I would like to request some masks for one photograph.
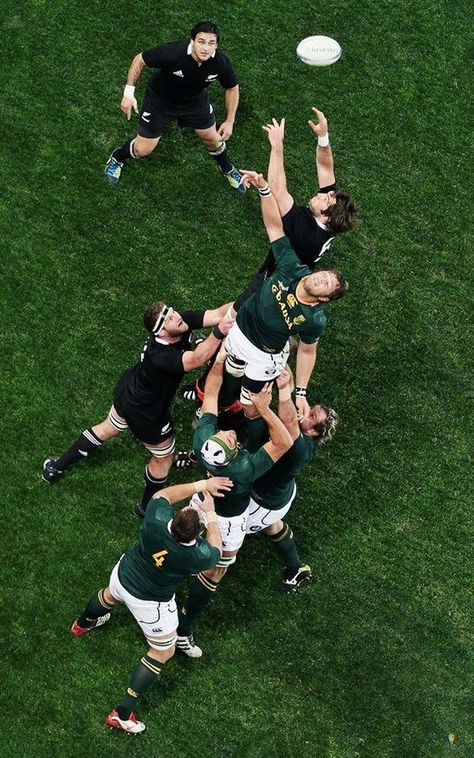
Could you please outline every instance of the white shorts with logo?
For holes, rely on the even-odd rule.
[[[228,334],[225,343],[225,347],[228,352],[237,359],[246,363],[245,372],[245,376],[251,379],[261,381],[270,381],[276,378],[282,371],[286,365],[287,355],[285,351],[278,353],[268,353],[256,347],[243,333],[240,329],[237,324],[234,324]]]
[[[256,533],[260,531],[282,519],[290,509],[296,494],[296,485],[294,484],[293,490],[290,499],[286,505],[277,510],[270,510],[263,505],[258,504],[252,497],[249,508],[249,512],[246,530],[247,534]]]
[[[225,517],[217,514],[217,519],[221,538],[223,546],[223,550],[231,552],[239,550],[245,538],[249,511],[249,506],[243,513],[232,517]],[[199,508],[200,499],[196,494],[191,500],[189,504],[198,510],[201,523],[207,529],[207,522],[206,513]]]
[[[137,598],[128,592],[121,583],[118,574],[120,560],[112,571],[109,582],[109,590],[114,598],[124,603],[132,614],[142,630],[149,643],[153,647],[151,639],[167,635],[171,636],[176,630],[178,626],[178,614],[174,594],[171,600],[162,602],[154,601],[148,601]]]

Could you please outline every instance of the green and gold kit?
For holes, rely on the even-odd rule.
[[[301,278],[312,273],[309,268],[301,264],[289,242],[288,237],[283,237],[272,243],[271,247],[276,260],[277,268],[254,295],[244,302],[238,312],[236,322],[243,334],[260,350],[271,353],[278,353],[282,351],[290,335],[298,335],[305,344],[315,343],[323,333],[326,325],[326,317],[322,305],[306,305],[299,302],[296,297],[296,289]]]
[[[306,464],[310,462],[317,448],[314,438],[301,433],[292,446],[274,465],[270,471],[255,481],[252,490],[252,496],[257,503],[270,510],[277,510],[285,506],[289,501],[293,491],[295,478],[299,474]]]
[[[218,431],[217,416],[211,413],[204,413],[200,419],[193,436],[193,448],[202,470],[213,476],[226,476],[234,482],[233,488],[222,497],[215,497],[215,510],[218,515],[226,517],[238,516],[244,512],[250,503],[250,494],[253,482],[272,468],[274,464],[272,459],[262,447],[257,452],[251,453],[244,449],[240,449],[236,457],[225,466],[211,466],[204,461],[201,455],[201,448],[205,441]]]
[[[169,523],[176,512],[165,498],[155,498],[148,503],[145,516],[141,526],[139,542],[132,546],[121,559],[118,572],[120,581],[124,588],[135,597],[145,600],[168,601],[172,598],[180,582],[187,576],[214,567],[220,558],[220,553],[218,549],[209,545],[207,541],[200,538],[188,545],[177,542],[170,533]]]

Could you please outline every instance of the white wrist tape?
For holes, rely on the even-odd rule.
[[[135,98],[135,94],[134,96],[135,90],[135,86],[127,84],[126,86],[125,84],[123,95],[124,97],[133,101]]]
[[[319,136],[318,139],[318,146],[321,147],[325,147],[329,145],[329,135],[328,133],[324,136]]]

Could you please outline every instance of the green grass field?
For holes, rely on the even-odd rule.
[[[473,649],[472,471],[468,468],[472,425],[472,189],[472,6],[469,2],[337,1],[325,6],[291,1],[154,3],[5,1],[2,14],[3,72],[0,231],[2,239],[2,444],[3,524],[1,546],[2,756],[138,756],[173,758],[428,758],[447,755],[446,733],[459,735],[452,755],[474,756]],[[313,567],[315,579],[297,595],[285,598],[274,591],[282,566],[264,538],[249,539],[195,633],[206,655],[195,663],[177,654],[137,711],[148,727],[140,738],[107,731],[102,720],[119,699],[144,646],[140,631],[123,608],[104,631],[78,640],[68,635],[69,626],[93,591],[104,585],[117,558],[136,539],[138,526],[130,511],[141,492],[146,453],[129,435],[116,440],[51,488],[40,480],[43,457],[62,452],[82,430],[106,416],[116,378],[136,359],[146,335],[140,323],[146,305],[163,297],[177,307],[213,307],[236,296],[266,254],[266,239],[255,192],[240,200],[228,189],[192,132],[171,127],[153,157],[129,168],[115,190],[105,183],[102,170],[110,150],[135,132],[118,110],[126,72],[135,52],[181,37],[202,17],[214,17],[222,27],[222,43],[241,79],[241,104],[229,151],[237,165],[266,171],[269,147],[261,127],[271,116],[287,118],[286,163],[289,189],[301,203],[315,191],[314,139],[305,122],[315,104],[328,115],[338,182],[358,199],[363,217],[359,230],[335,241],[323,264],[340,266],[351,284],[348,297],[328,308],[329,324],[311,386],[311,399],[333,405],[342,417],[337,436],[299,482],[299,498],[290,518],[302,555]],[[344,48],[341,61],[317,71],[300,63],[293,52],[299,39],[319,32],[335,37]],[[190,407],[177,398],[175,412],[180,447],[190,442]],[[221,118],[224,98],[216,89],[212,99]]]

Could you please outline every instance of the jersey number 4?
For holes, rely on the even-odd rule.
[[[165,558],[169,551],[165,550],[161,550],[153,554],[152,556],[155,562],[156,567],[159,568],[163,565]]]

